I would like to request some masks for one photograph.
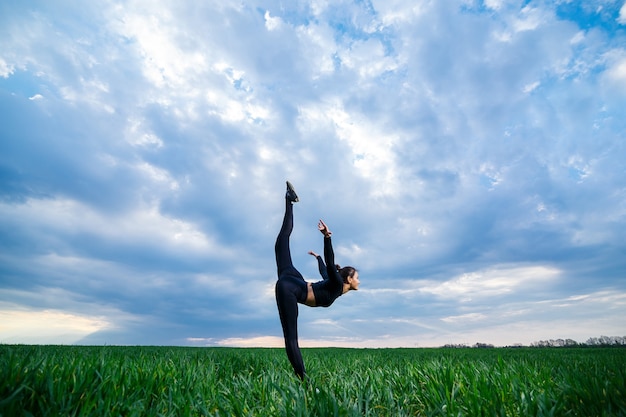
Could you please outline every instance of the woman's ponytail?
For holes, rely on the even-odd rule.
[[[356,269],[350,266],[343,267],[342,269],[339,264],[335,264],[338,272],[342,278],[344,283],[347,283],[349,277],[350,278],[354,276],[354,275],[357,271]]]

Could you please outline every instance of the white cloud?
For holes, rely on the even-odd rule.
[[[265,25],[268,31],[271,31],[279,29],[282,23],[281,19],[277,17],[273,17],[271,16],[269,11],[266,11],[264,17],[265,21]]]
[[[626,57],[616,58],[609,66],[606,71],[606,75],[610,83],[622,91],[626,91]],[[624,54],[622,51],[622,55]]]
[[[543,23],[544,19],[542,11],[538,8],[534,8],[528,5],[523,8],[518,16],[512,23],[513,29],[517,32],[530,31],[535,30]]]
[[[72,313],[56,310],[20,310],[4,302],[0,302],[0,342],[5,343],[65,344],[75,343],[89,334],[111,327],[111,323],[104,317]]]
[[[162,148],[164,144],[163,140],[154,133],[144,128],[145,121],[143,121],[136,119],[130,119],[128,122],[128,126],[126,130],[127,141],[134,146],[140,146],[149,147]]]
[[[244,338],[231,338],[223,339],[214,342],[215,345],[229,347],[284,347],[284,339],[279,337],[271,336],[258,336],[260,337]]]
[[[530,93],[540,86],[540,82],[539,81],[535,81],[524,86],[523,88],[523,92],[526,93]]]
[[[377,39],[370,39],[365,41],[358,41],[351,44],[349,48],[338,51],[338,55],[341,60],[342,65],[357,72],[361,79],[360,81],[365,83],[373,81],[372,79],[379,76],[385,72],[394,70],[398,68],[398,64],[394,57],[386,55],[383,45]]]
[[[440,320],[449,323],[462,323],[482,321],[489,317],[482,313],[469,313],[461,315],[445,317]]]
[[[494,266],[488,269],[464,274],[445,282],[428,284],[421,287],[420,292],[434,295],[443,298],[454,298],[461,302],[466,302],[476,299],[490,298],[513,293],[522,288],[548,284],[559,278],[561,272],[553,267],[537,265],[538,266]]]
[[[14,221],[15,226],[26,227],[35,230],[47,230],[65,234],[87,234],[99,239],[122,242],[128,244],[152,246],[157,245],[166,250],[181,254],[212,254],[212,256],[226,256],[229,251],[221,249],[219,244],[191,223],[180,219],[167,217],[160,213],[156,207],[140,207],[119,217],[102,213],[77,201],[67,199],[45,200],[32,199],[18,205],[0,204],[0,213]],[[166,179],[158,170],[147,169],[147,173],[158,181]]]
[[[14,66],[9,63],[7,63],[1,56],[0,59],[0,77],[7,78],[13,74],[14,72]]]
[[[496,10],[498,10],[501,8],[504,1],[502,0],[485,0],[484,3],[486,7]]]
[[[421,16],[426,16],[434,4],[426,2],[419,2],[419,3],[402,0],[373,0],[374,9],[378,12],[379,18],[384,25],[391,26],[398,24],[401,24],[413,21]]]
[[[202,64],[201,54],[186,54],[175,42],[178,38],[172,16],[166,8],[161,8],[158,12],[154,10],[149,14],[141,14],[132,12],[117,6],[117,14],[122,18],[115,20],[114,26],[121,35],[136,41],[140,53],[143,59],[143,70],[146,77],[159,88],[171,83],[172,87],[179,87],[186,86],[185,73],[196,66]]]
[[[194,344],[210,346],[214,345],[228,347],[244,347],[248,348],[255,347],[269,347],[280,348],[284,347],[284,340],[282,337],[270,336],[260,336],[248,338],[229,338],[217,340],[212,339],[192,338],[188,339]],[[299,347],[304,348],[337,347],[355,348],[353,347],[383,347],[385,345],[376,340],[364,340],[355,338],[343,337],[331,337],[323,339],[309,339],[302,336],[299,340]]]
[[[618,23],[626,25],[626,2],[625,2],[620,9],[619,14],[617,19]]]
[[[398,194],[398,173],[396,169],[399,165],[394,152],[393,146],[397,139],[395,134],[383,131],[363,115],[349,113],[339,101],[300,107],[299,122],[302,130],[306,131],[324,126],[328,126],[335,131],[338,138],[347,144],[350,152],[350,159],[357,173],[366,178],[371,185],[373,197]]]
[[[325,76],[331,76],[335,69],[334,57],[338,47],[334,42],[332,30],[327,26],[322,26],[315,24],[311,24],[306,26],[301,26],[297,28],[297,33],[303,49],[307,51],[303,58],[307,59],[309,70],[311,71],[313,80]]]

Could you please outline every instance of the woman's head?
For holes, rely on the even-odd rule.
[[[338,271],[343,280],[344,286],[348,285],[346,291],[351,290],[358,290],[359,283],[359,276],[358,272],[355,268],[350,266],[342,267],[336,265]]]

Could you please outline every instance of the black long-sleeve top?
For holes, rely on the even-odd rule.
[[[325,265],[320,256],[317,257],[318,261],[319,270],[323,280],[312,284],[312,287],[315,298],[316,306],[327,307],[331,305],[338,297],[342,295],[343,289],[343,280],[336,268],[334,260],[334,253],[330,237],[324,237],[324,251]]]

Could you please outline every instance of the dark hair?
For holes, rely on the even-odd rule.
[[[336,264],[336,266],[337,270],[342,278],[344,283],[347,283],[348,278],[350,278],[354,276],[354,275],[357,271],[354,267],[348,266],[343,267],[343,268],[338,264]]]

